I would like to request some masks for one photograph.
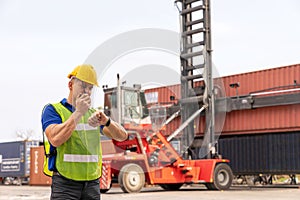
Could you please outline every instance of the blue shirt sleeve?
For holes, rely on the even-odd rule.
[[[100,125],[100,133],[104,135],[103,131],[104,125]]]
[[[60,124],[62,123],[62,119],[61,118],[54,108],[51,104],[48,104],[44,109],[42,115],[42,120],[41,118],[42,124],[42,128],[44,132],[45,130],[49,125],[54,124]]]

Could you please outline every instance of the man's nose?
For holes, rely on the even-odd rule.
[[[92,90],[88,88],[84,88],[84,93],[88,94],[90,96],[92,92]]]

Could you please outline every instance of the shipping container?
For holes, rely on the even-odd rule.
[[[0,143],[0,177],[9,177],[28,178],[30,174],[30,148],[32,147],[39,146],[39,141],[15,141],[17,142],[12,142]]]
[[[38,185],[42,186],[43,185],[48,186],[46,185],[51,185],[52,181],[52,178],[48,176],[47,176],[43,173],[44,153],[44,146],[39,146],[37,147],[31,147],[30,155],[31,159],[30,168],[30,179],[29,184],[32,185]]]
[[[262,133],[286,132],[295,131],[300,131],[300,121],[297,116],[300,111],[300,104],[296,104],[292,105],[285,105],[259,108],[248,110],[237,110],[226,113],[225,122],[220,124],[223,126],[217,129],[221,129],[223,135],[255,134]],[[300,81],[300,64],[269,69],[221,77],[217,80],[218,84],[224,91],[225,96],[230,97],[245,96],[255,93],[278,88],[285,86],[285,88],[292,87],[296,85],[299,87]],[[148,89],[145,90],[146,99],[150,106],[154,104],[176,104],[181,97],[180,92],[180,84]],[[178,118],[169,123],[166,128],[166,134],[170,134],[179,127],[181,121],[179,116]],[[195,135],[203,135],[205,125],[204,120],[201,118],[195,125]],[[235,88],[230,87],[230,85],[235,83],[238,83],[239,87]],[[196,85],[201,85],[201,82],[197,82]],[[222,80],[222,84],[220,84],[220,80]]]
[[[268,133],[264,134],[242,135],[223,136],[218,140],[219,147],[219,151],[222,152],[222,156],[229,159],[231,168],[235,175],[244,175],[267,174],[300,174],[300,131],[295,132]]]

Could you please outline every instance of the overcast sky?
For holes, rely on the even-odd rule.
[[[1,76],[0,81],[2,88],[0,110],[1,116],[0,123],[1,127],[0,136],[0,142],[16,140],[16,131],[33,130],[36,138],[41,139],[41,130],[40,117],[43,106],[50,102],[57,102],[68,95],[66,75],[77,65],[84,62],[91,52],[104,42],[121,33],[142,28],[155,28],[171,30],[176,32],[180,30],[178,13],[173,0],[136,0],[126,1],[120,0],[110,1],[88,0],[83,1],[71,0],[34,1],[30,0],[0,0],[0,46]],[[300,63],[300,28],[299,24],[300,16],[300,0],[254,0],[250,1],[242,0],[211,0],[212,6],[213,62],[222,76],[251,71]],[[158,66],[162,61],[156,60]],[[130,58],[134,59],[133,56],[128,58],[126,64]],[[142,63],[147,65],[152,63]],[[102,80],[98,80],[103,84]]]

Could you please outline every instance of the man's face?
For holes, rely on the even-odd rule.
[[[93,89],[94,86],[93,85],[80,80],[74,77],[71,81],[72,81],[73,89],[72,93],[73,97],[73,101],[75,101],[78,96],[78,95],[83,94],[89,94],[87,95],[91,96]]]

